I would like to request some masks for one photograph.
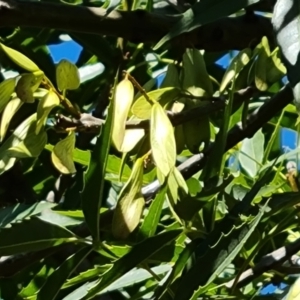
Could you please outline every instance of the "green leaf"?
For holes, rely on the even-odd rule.
[[[145,135],[145,131],[146,130],[137,128],[135,129],[128,129],[123,133],[125,133],[122,145],[121,150],[123,153],[127,153],[131,151]]]
[[[196,119],[186,122],[182,125],[183,129],[183,132],[185,140],[186,147],[188,148],[191,153],[195,154],[199,153],[199,149],[202,143],[204,143],[206,147],[209,145],[210,137],[210,124],[208,116],[204,116],[199,119]]]
[[[74,147],[72,155],[73,161],[85,166],[88,166],[90,161],[90,157],[91,155],[89,150],[82,150]],[[45,147],[45,149],[50,151],[51,153],[53,150],[54,146],[50,144],[47,144]]]
[[[17,95],[23,102],[28,103],[33,103],[34,101],[34,92],[36,91],[40,84],[44,76],[45,75],[41,72],[37,72],[37,74],[33,73],[30,73],[22,74],[20,79],[17,82],[15,89],[15,91]]]
[[[254,178],[257,174],[260,168],[263,159],[264,147],[264,141],[265,143],[264,135],[260,129],[251,139],[245,139],[242,143],[242,145],[240,149],[239,158],[241,165],[250,176]]]
[[[237,228],[234,227],[228,234],[222,236],[218,244],[210,248],[208,252],[204,256],[200,257],[189,271],[185,275],[182,279],[176,293],[174,300],[182,300],[197,299],[197,296],[205,292],[205,288],[214,281],[233,260],[238,254],[259,223],[265,211],[265,207],[263,207],[258,214],[250,224],[244,224]],[[199,272],[200,267],[204,272]]]
[[[69,257],[49,276],[39,292],[38,291],[37,300],[52,300],[56,299],[59,292],[64,283],[71,274],[75,271],[78,266],[86,257],[91,251],[91,247],[84,247],[79,250],[74,254]]]
[[[122,147],[125,136],[126,122],[130,108],[132,104],[134,95],[134,88],[131,82],[128,78],[124,78],[116,87],[114,102],[113,122],[112,127],[112,141],[114,145],[118,151],[123,151]]]
[[[51,154],[51,158],[54,165],[57,169],[60,172],[64,174],[71,174],[76,172],[76,169],[72,158],[74,147],[75,149],[75,134],[74,132],[70,132],[68,136],[64,139],[60,141],[55,145]]]
[[[112,99],[108,108],[107,118],[100,135],[97,139],[96,144],[91,155],[91,158],[88,169],[85,173],[84,180],[84,188],[82,194],[82,209],[84,213],[87,224],[96,244],[99,242],[100,236],[99,223],[100,219],[100,215],[99,213],[102,201],[104,186],[104,180],[106,172],[106,168],[109,158],[109,152],[111,143],[112,125],[113,123],[114,99]],[[115,97],[115,90],[117,83],[118,73],[115,78],[113,97]]]
[[[267,38],[263,36],[260,46],[257,59],[255,63],[255,83],[257,88],[261,91],[265,91],[268,89],[267,76],[267,66],[266,68],[270,55],[270,50]]]
[[[168,103],[175,101],[176,97],[179,96],[180,91],[178,88],[172,87],[167,87],[165,88],[159,89],[152,91],[148,93],[147,94],[149,98],[160,103],[163,107]],[[132,114],[141,119],[150,119],[151,115],[151,111],[152,105],[144,96],[140,96],[134,103],[132,106],[131,110]]]
[[[255,3],[259,2],[259,0],[202,0],[194,5],[184,13],[183,13],[181,18],[174,26],[169,33],[162,38],[156,45],[154,48],[155,51],[168,41],[175,37],[184,33],[189,32],[197,28],[206,24],[211,23],[223,17],[228,16],[246,7]]]
[[[186,266],[189,259],[193,253],[196,248],[197,244],[196,242],[192,242],[185,246],[185,247],[183,251],[181,252],[172,269],[172,271],[169,275],[166,280],[164,278],[164,282],[163,284],[158,286],[157,290],[155,292],[155,299],[158,300],[163,299],[164,296],[172,282],[174,282],[182,273],[182,272]]]
[[[36,215],[42,212],[43,210],[52,208],[53,207],[57,204],[41,201],[43,202],[39,202],[30,205],[21,203],[11,206],[9,206],[0,210],[0,228],[3,228],[9,225],[9,224],[19,222],[26,218]]]
[[[24,55],[23,54],[19,52],[0,43],[0,46],[2,49],[13,62],[22,68],[30,72],[40,71],[37,65]]]
[[[83,272],[76,276],[66,280],[66,281],[62,287],[63,289],[66,288],[76,285],[83,282],[89,281],[94,278],[99,276],[101,274],[108,271],[108,269],[110,269],[112,265],[110,264],[106,264],[108,265],[102,265],[100,266],[98,265],[93,268],[91,268],[88,270],[84,272]]]
[[[299,74],[300,64],[299,56],[300,48],[300,32],[299,21],[300,9],[298,1],[294,0],[278,0],[274,8],[272,19],[273,26],[278,44],[281,50],[283,60],[287,69],[287,75],[290,82],[293,88],[294,99],[296,107],[298,112],[300,111],[300,72]]]
[[[156,195],[149,208],[149,210],[140,228],[139,233],[139,234],[143,240],[144,239],[155,235],[160,218],[163,205],[167,188],[166,184]]]
[[[14,155],[20,157],[26,157],[34,155],[38,155],[44,146],[43,143],[44,142],[43,135],[45,138],[45,132],[43,132],[38,136],[35,135],[36,118],[36,114],[33,114],[25,120],[17,127],[13,133],[3,144],[0,148],[0,174],[6,171],[12,167],[16,161],[16,157],[11,156]],[[37,140],[33,139],[37,138]]]
[[[179,87],[180,85],[178,68],[175,66],[176,65],[172,63],[168,65],[167,71],[163,81],[160,87],[162,90],[162,88],[171,87]]]
[[[15,78],[9,78],[11,79],[7,79],[0,83],[0,112],[2,112],[2,111],[7,104],[10,99],[11,96],[14,91],[15,87],[15,82],[16,82]]]
[[[245,50],[240,51],[236,57],[234,57],[226,71],[224,75],[219,89],[220,93],[224,92],[224,91],[233,78],[238,76],[238,75],[245,66],[249,63],[251,56],[252,50],[249,48],[243,49]]]
[[[57,246],[63,243],[78,242],[78,240],[73,233],[68,230],[64,228],[48,222],[43,221],[37,217],[33,217],[28,220],[24,219],[21,223],[16,223],[12,224],[10,228],[4,228],[0,230],[0,256],[11,255],[19,253],[33,251],[37,251],[48,248]]]
[[[183,73],[182,88],[187,91],[191,94],[197,97],[204,96],[213,96],[213,88],[212,83],[207,72],[205,62],[200,50],[194,49],[187,49],[183,56]]]
[[[76,66],[76,65],[65,59],[64,59],[59,62],[59,63],[56,68],[56,79],[58,88],[60,91],[67,90],[73,90],[77,89],[80,85],[80,79],[78,70]]]
[[[170,121],[165,112],[159,103],[155,103],[152,108],[151,113],[151,122],[150,135],[152,154],[156,165],[162,174],[166,177],[175,166],[176,156],[176,145],[174,135],[173,128]]]
[[[89,299],[93,296],[102,291],[112,283],[138,265],[157,252],[166,245],[173,241],[182,233],[182,229],[178,229],[165,232],[149,238],[134,246],[130,252],[119,259],[120,260],[115,261],[111,269],[103,275],[103,277],[96,282],[93,287],[89,290],[87,296],[83,299]]]
[[[11,120],[15,114],[19,109],[22,106],[23,102],[18,98],[14,98],[10,100],[4,109],[1,120],[0,131],[0,141],[1,143],[4,139]]]
[[[37,119],[36,134],[38,134],[46,121],[48,115],[52,109],[60,104],[60,101],[57,95],[54,91],[50,90],[39,102],[37,110]]]
[[[120,193],[118,198],[118,202],[114,213],[112,225],[112,232],[115,237],[119,239],[126,239],[131,232],[138,226],[144,206],[145,201],[141,193],[142,182],[143,178],[143,158],[138,158],[133,167],[131,175],[128,181],[124,186]]]

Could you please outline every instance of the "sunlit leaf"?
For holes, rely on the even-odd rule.
[[[159,102],[163,107],[168,103],[175,101],[176,97],[178,97],[180,92],[181,91],[177,88],[173,87],[168,87],[160,89],[159,89],[152,91],[148,93],[147,94],[149,98]],[[149,119],[151,115],[151,111],[152,105],[144,96],[140,96],[134,103],[131,110],[133,114],[137,117],[141,119]]]
[[[64,139],[58,142],[54,147],[51,155],[52,161],[54,165],[61,173],[66,174],[71,174],[76,172],[76,169],[72,158],[73,152],[75,145],[75,134],[74,132],[70,132],[68,136]]]
[[[168,65],[168,68],[165,76],[160,88],[173,87],[179,87],[180,85],[178,67],[174,64],[172,63]]]
[[[20,107],[22,106],[23,102],[18,98],[14,98],[10,100],[4,109],[1,120],[0,131],[0,141],[2,142],[5,136],[11,120]]]
[[[39,102],[37,110],[37,119],[36,134],[38,134],[45,123],[46,119],[47,119],[48,115],[53,108],[59,105],[60,102],[58,97],[56,93],[54,91],[50,90]]]
[[[8,102],[11,96],[14,91],[15,87],[15,78],[9,78],[11,79],[7,79],[0,83],[0,112],[2,112],[2,111]]]
[[[2,49],[13,62],[22,68],[30,72],[40,71],[37,65],[24,55],[21,53],[15,50],[0,43],[0,46]]]
[[[245,170],[251,177],[255,177],[258,172],[260,168],[260,164],[262,163],[264,150],[264,135],[260,129],[251,139],[246,139],[244,140],[240,149],[241,153],[239,155],[239,160],[242,166]]]
[[[112,135],[112,141],[118,151],[123,151],[122,146],[125,135],[126,124],[126,120],[133,100],[134,94],[134,88],[132,84],[128,78],[126,78],[117,85],[114,100],[115,101],[114,105]]]
[[[139,158],[135,163],[128,181],[123,188],[119,194],[118,201],[114,214],[112,226],[112,232],[116,238],[125,239],[138,225],[140,220],[144,205],[144,199],[141,193],[141,189],[143,177],[143,158]]]
[[[126,153],[127,152],[131,151],[143,137],[145,135],[145,131],[144,129],[140,129],[136,128],[138,129],[127,129],[125,132],[121,151]]]
[[[151,124],[150,135],[152,154],[157,168],[161,171],[164,176],[167,176],[175,165],[176,155],[176,146],[173,129],[172,125],[165,112],[159,103],[155,103],[152,108],[151,113]]]
[[[56,79],[59,91],[68,90],[72,90],[77,89],[80,85],[80,79],[78,70],[76,66],[76,65],[65,59],[64,59],[59,62],[59,63],[56,68]]]
[[[267,38],[263,36],[260,46],[257,59],[255,63],[255,82],[256,86],[260,91],[264,91],[268,89],[267,76],[267,70],[266,65],[268,61],[268,59],[270,55],[270,50]]]
[[[246,65],[247,65],[250,60],[252,52],[250,48],[243,49],[245,50],[240,51],[236,57],[234,57],[226,71],[223,77],[219,90],[222,93],[226,88],[233,78],[237,76],[244,67]]]

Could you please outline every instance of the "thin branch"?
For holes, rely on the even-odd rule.
[[[244,286],[251,282],[256,278],[263,274],[263,273],[272,269],[275,269],[292,256],[300,250],[300,239],[298,239],[291,244],[282,247],[262,257],[262,258],[253,268],[249,269],[242,273],[237,282],[237,287],[239,288]],[[226,287],[231,288],[235,280],[235,278],[226,284]],[[299,273],[299,267],[298,270]]]
[[[223,98],[215,97],[211,97],[210,99],[206,99],[206,101],[202,101],[202,105],[189,110],[185,110],[179,113],[174,113],[170,111],[167,112],[169,118],[173,126],[177,126],[193,119],[197,119],[211,114],[224,108],[225,103]],[[60,114],[56,116],[56,126],[55,126],[58,131],[65,131],[69,128],[74,129],[79,132],[89,132],[93,133],[98,134],[101,126],[105,123],[105,120],[96,118],[89,114],[84,113],[80,115],[80,119],[70,118]],[[234,94],[234,102],[238,104],[243,102],[248,99],[254,96],[255,91],[252,87],[248,87],[239,91]],[[129,120],[126,124],[126,129],[133,129],[140,128],[148,130],[150,125],[149,120]]]
[[[44,2],[21,1],[7,0],[0,0],[0,27],[24,27],[47,28],[57,29],[67,32],[78,32],[90,34],[104,35],[124,38],[135,43],[144,42],[156,43],[167,33],[181,17],[181,15],[164,15],[156,13],[152,13],[141,10],[129,11],[113,11],[106,17],[106,10],[101,8],[67,5]],[[273,33],[270,19],[261,16],[255,15],[250,19],[246,15],[234,18],[223,18],[213,23],[202,26],[176,39],[174,46],[184,48],[194,46],[200,49],[204,49],[208,51],[222,51],[236,49],[242,49],[250,46],[254,46],[260,41],[263,36],[267,36],[272,45],[273,37]]]

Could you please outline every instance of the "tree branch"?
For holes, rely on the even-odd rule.
[[[194,119],[198,119],[211,114],[224,108],[225,104],[224,99],[219,97],[213,97],[210,99],[206,99],[206,101],[203,101],[201,106],[193,108],[194,109],[185,110],[179,113],[174,113],[170,111],[167,112],[169,118],[174,127]],[[98,134],[101,126],[105,123],[105,120],[97,118],[89,114],[84,113],[80,115],[80,119],[70,118],[63,115],[57,115],[56,122],[56,130],[65,132],[69,128],[74,129],[79,132],[88,132]],[[237,105],[241,105],[245,100],[252,98],[256,90],[251,87],[246,88],[238,91],[234,95],[234,101]],[[149,131],[149,127],[150,123],[149,120],[129,120],[126,124],[126,129],[134,129],[141,128]]]
[[[0,27],[27,27],[48,28],[57,29],[68,32],[77,32],[118,37],[122,37],[133,42],[146,42],[154,43],[159,41],[173,26],[181,17],[181,15],[164,15],[156,13],[150,13],[142,10],[128,11],[113,11],[106,17],[106,10],[101,8],[68,5],[56,4],[44,2],[21,1],[9,0],[0,0]],[[174,44],[183,48],[193,46],[210,51],[222,51],[236,49],[242,49],[250,46],[254,46],[260,41],[263,36],[267,36],[272,44],[273,38],[273,33],[270,19],[260,16],[254,15],[250,18],[246,15],[234,18],[224,18],[212,23],[198,28],[176,39]]]
[[[300,251],[300,238],[290,244],[282,247],[262,257],[262,258],[253,268],[249,269],[242,273],[237,282],[237,287],[239,288],[244,286],[251,282],[258,277],[268,270],[275,269],[297,252]],[[226,284],[226,287],[232,288],[235,280],[235,278]]]
[[[263,105],[248,116],[245,129],[243,127],[241,122],[237,123],[230,131],[228,134],[227,140],[226,147],[225,151],[229,150],[242,140],[246,138],[250,138],[266,123],[281,110],[288,104],[293,100],[293,96],[292,91],[289,85],[287,85],[279,92],[272,98],[268,101],[266,101]],[[185,178],[189,178],[193,175],[199,171],[203,169],[207,158],[211,152],[214,145],[213,143],[205,153],[201,153],[194,155],[181,164],[178,169],[182,174]],[[150,199],[156,194],[160,187],[158,180],[156,180],[142,189],[142,193],[145,199]]]

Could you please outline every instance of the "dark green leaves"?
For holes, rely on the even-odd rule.
[[[175,37],[179,35],[193,30],[208,23],[211,23],[219,19],[230,15],[252,4],[259,2],[259,0],[201,0],[192,7],[185,12],[179,22],[175,24],[175,25],[168,34],[161,39],[155,47],[157,49],[170,40]]]

